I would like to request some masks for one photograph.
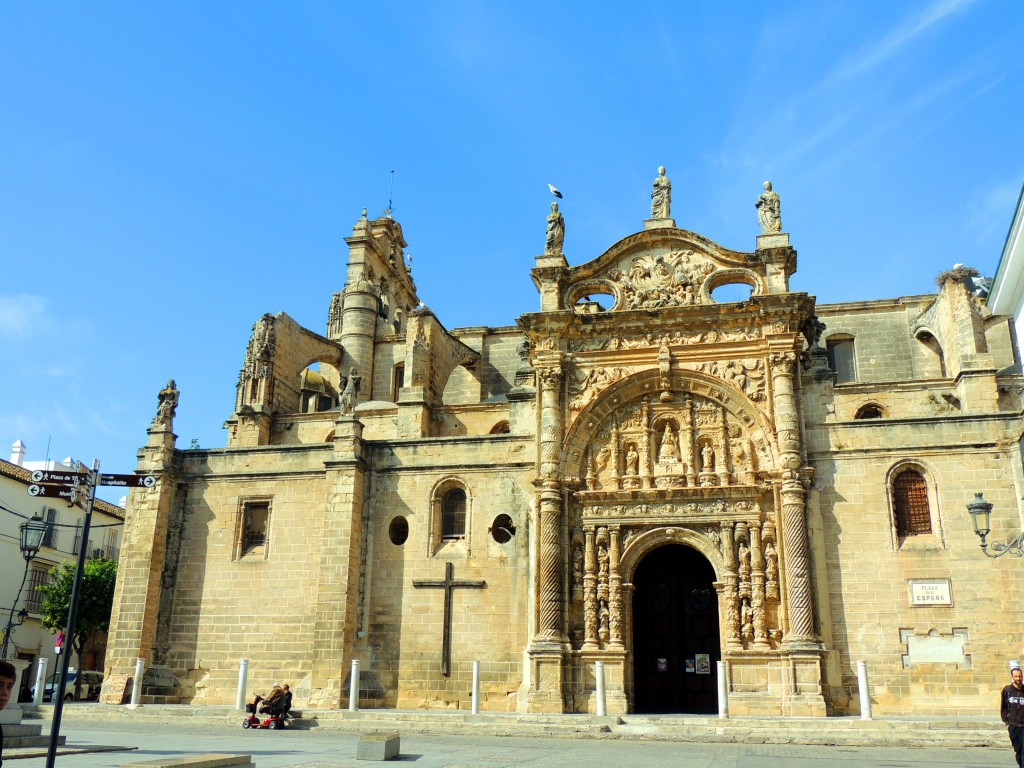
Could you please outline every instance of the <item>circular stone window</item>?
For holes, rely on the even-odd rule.
[[[510,541],[515,534],[516,530],[510,515],[502,514],[495,518],[490,529],[491,537],[499,544],[504,544]]]
[[[392,544],[399,546],[403,545],[407,540],[409,535],[409,527],[407,519],[401,516],[397,516],[391,522],[389,528],[389,537]]]

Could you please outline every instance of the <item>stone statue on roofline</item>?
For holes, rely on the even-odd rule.
[[[762,234],[776,234],[781,232],[781,212],[779,195],[773,190],[771,181],[765,181],[763,185],[765,192],[760,195],[755,205]]]
[[[562,252],[564,240],[565,230],[564,218],[559,211],[557,202],[551,202],[551,212],[547,217],[545,253],[550,254],[557,254]]]
[[[171,378],[162,390],[158,393],[158,406],[155,417],[152,422],[152,426],[160,426],[171,427],[179,399],[180,394],[176,387],[175,381]]]
[[[664,166],[659,166],[657,178],[653,181],[653,188],[651,196],[651,219],[666,219],[670,218],[671,199],[671,182],[666,175],[666,170]]]
[[[344,415],[353,413],[356,403],[356,398],[360,389],[361,379],[355,367],[351,367],[350,371],[345,384],[344,389],[340,397],[340,413]]]

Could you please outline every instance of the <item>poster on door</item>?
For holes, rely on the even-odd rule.
[[[701,675],[710,675],[711,673],[710,654],[695,654],[695,658],[696,674]]]

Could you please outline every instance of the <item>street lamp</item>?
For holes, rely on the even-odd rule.
[[[976,493],[974,500],[966,505],[971,516],[976,534],[980,537],[983,552],[987,557],[995,558],[1011,553],[1018,557],[1024,557],[1024,529],[1010,541],[1005,543],[993,541],[992,548],[996,554],[992,554],[988,551],[986,539],[991,530],[990,521],[993,505],[983,499],[983,493]]]
[[[23,523],[19,529],[20,537],[19,546],[26,563],[22,581],[9,614],[9,619],[4,634],[3,646],[0,650],[0,659],[7,659],[11,633],[14,627],[15,611],[27,578],[31,562],[36,556],[41,546],[43,537],[47,529],[47,523],[37,515],[33,515],[30,519]],[[29,612],[24,609],[16,614],[20,620],[19,625],[23,623]]]

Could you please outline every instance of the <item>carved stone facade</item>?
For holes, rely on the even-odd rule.
[[[343,706],[350,661],[360,659],[365,693],[377,707],[468,707],[470,665],[481,660],[485,710],[595,711],[594,662],[605,663],[609,712],[715,710],[714,661],[724,661],[733,713],[807,715],[856,712],[855,661],[869,660],[877,711],[922,712],[917,687],[943,686],[927,703],[927,712],[987,711],[1005,674],[1004,655],[1020,653],[1019,587],[1010,567],[983,559],[961,506],[979,489],[995,504],[1008,531],[1016,522],[1021,472],[1019,378],[1006,319],[987,315],[954,274],[935,295],[825,307],[788,287],[797,259],[785,233],[760,235],[752,252],[730,251],[660,216],[590,261],[572,268],[559,248],[537,255],[532,273],[541,306],[508,327],[447,330],[416,295],[397,221],[359,217],[349,241],[347,278],[331,299],[324,335],[302,328],[284,313],[260,317],[245,352],[224,450],[177,450],[170,429],[173,407],[155,423],[138,468],[161,478],[155,489],[133,492],[127,513],[133,562],[152,554],[154,567],[121,574],[107,673],[130,673],[138,656],[157,660],[176,677],[183,702],[233,702],[239,656],[247,655],[255,688],[288,679],[302,708]],[[949,604],[915,604],[914,583],[942,581]],[[906,479],[917,483],[915,534],[901,529]],[[941,660],[914,651],[917,636],[950,637]],[[714,293],[728,283],[748,287],[749,300],[717,304]],[[439,586],[451,563],[453,614],[446,620]],[[267,616],[288,616],[287,636],[266,634]],[[144,631],[117,619],[123,613],[153,624]],[[992,589],[1006,595],[1006,608],[984,598]],[[986,477],[983,488],[965,487],[970,476]],[[850,380],[836,360],[853,361]]]

